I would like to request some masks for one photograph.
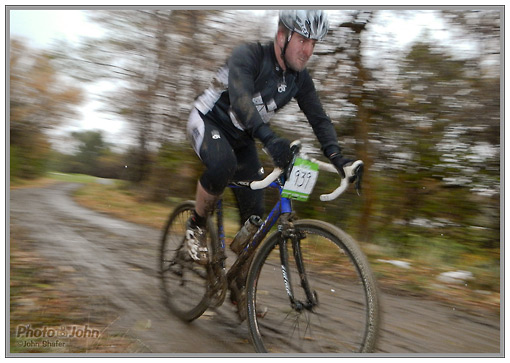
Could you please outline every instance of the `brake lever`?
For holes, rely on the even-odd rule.
[[[361,196],[362,190],[362,181],[364,170],[364,166],[365,165],[361,164],[354,170],[355,178],[355,188],[358,196]]]
[[[292,156],[291,160],[287,166],[285,167],[284,172],[285,180],[289,179],[290,178],[290,174],[292,170],[292,166],[293,166],[295,161],[299,154],[301,147],[301,141],[299,140],[295,140],[297,141],[292,142],[290,146]]]
[[[344,171],[348,180],[349,183],[355,183],[355,188],[358,195],[359,196],[361,195],[361,191],[362,187],[361,187],[364,169],[364,165],[362,161],[360,160],[359,160],[355,162],[348,165],[350,166],[344,167]]]

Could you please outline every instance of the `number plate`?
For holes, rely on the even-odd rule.
[[[282,197],[294,199],[301,201],[307,201],[314,188],[318,175],[318,164],[312,162],[298,157],[295,161],[289,178],[285,183],[282,193]]]

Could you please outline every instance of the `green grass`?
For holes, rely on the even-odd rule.
[[[103,179],[88,175],[80,174],[71,174],[56,172],[48,172],[45,176],[35,179],[29,179],[11,178],[10,183],[10,187],[14,189],[18,188],[31,187],[41,187],[58,182],[85,183],[83,184],[97,183]]]
[[[55,172],[50,172],[46,175],[50,178],[59,181],[67,182],[84,183],[94,183],[101,179],[93,176],[81,174],[70,174]]]

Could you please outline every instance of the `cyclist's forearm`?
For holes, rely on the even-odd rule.
[[[276,137],[276,135],[267,124],[261,124],[253,129],[252,134],[252,136],[258,139],[265,145],[272,139]]]
[[[333,153],[340,153],[340,147],[338,143],[336,131],[329,117],[326,113],[323,108],[316,90],[313,81],[308,72],[304,71],[302,75],[302,81],[301,86],[296,98],[300,108],[307,118],[315,134],[321,145],[322,150],[325,156],[329,158]]]

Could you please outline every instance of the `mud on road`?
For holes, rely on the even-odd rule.
[[[34,252],[41,255],[55,266],[70,270],[79,277],[78,293],[84,296],[94,296],[102,303],[101,310],[108,309],[115,315],[115,319],[103,322],[108,331],[128,335],[140,342],[144,353],[254,353],[253,347],[249,341],[246,323],[239,323],[234,307],[227,302],[217,310],[208,312],[191,324],[186,324],[170,314],[162,302],[157,272],[158,244],[161,231],[119,220],[81,207],[72,200],[70,193],[80,185],[60,183],[48,187],[10,190],[10,226],[20,226],[33,242]],[[470,314],[455,306],[414,297],[386,294],[381,295],[383,314],[382,329],[376,353],[405,354],[451,353],[456,354],[467,353],[500,354],[500,317],[489,313]]]

